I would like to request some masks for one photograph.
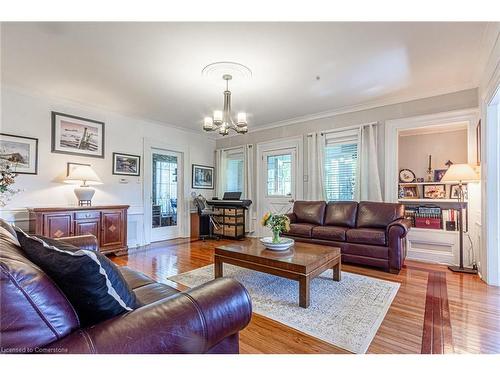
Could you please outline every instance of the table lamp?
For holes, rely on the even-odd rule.
[[[90,166],[86,165],[76,165],[68,171],[68,175],[65,180],[66,183],[71,183],[82,184],[75,188],[74,192],[78,200],[78,206],[91,206],[91,200],[95,193],[95,189],[88,185],[93,185],[102,184],[100,179],[95,172]]]
[[[463,209],[465,205],[464,200],[463,183],[477,181],[480,179],[472,166],[468,164],[452,164],[448,169],[440,181],[441,182],[458,182],[458,197],[459,212],[458,216],[459,238],[460,262],[459,266],[449,266],[448,268],[453,271],[457,272],[477,274],[477,269],[464,267],[463,260]]]

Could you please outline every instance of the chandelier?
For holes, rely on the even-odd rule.
[[[229,129],[233,130],[237,133],[242,134],[247,133],[248,129],[246,116],[246,112],[239,112],[237,115],[237,121],[235,122],[232,117],[231,110],[231,93],[228,87],[229,80],[233,79],[231,74],[224,74],[222,78],[226,81],[226,89],[224,92],[224,102],[223,111],[217,110],[213,111],[213,117],[205,117],[203,127],[204,131],[214,131],[218,130],[219,134],[224,136],[229,134]]]

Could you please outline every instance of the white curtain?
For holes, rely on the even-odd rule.
[[[307,200],[325,200],[326,198],[324,186],[324,159],[325,137],[324,133],[309,133],[307,136],[308,169],[307,192]]]
[[[215,176],[216,180],[215,187],[215,196],[219,197],[220,199],[223,195],[224,191],[224,165],[223,158],[224,154],[223,150],[219,149],[215,151]]]
[[[245,231],[252,234],[255,230],[255,222],[256,218],[255,209],[256,205],[253,186],[254,182],[254,148],[252,144],[247,144],[245,148],[244,177],[245,186],[244,187],[244,195],[246,199],[252,200],[252,204],[245,212],[246,217],[245,218],[246,226]]]
[[[382,194],[381,187],[378,164],[378,156],[377,141],[378,127],[377,123],[361,126],[360,147],[360,152],[359,195],[360,200],[378,201],[382,201]]]

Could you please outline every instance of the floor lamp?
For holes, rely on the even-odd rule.
[[[463,208],[465,207],[463,185],[464,182],[470,182],[479,180],[478,176],[473,167],[468,164],[452,164],[442,178],[440,182],[447,182],[449,183],[458,181],[458,202],[459,210],[458,217],[459,239],[459,266],[451,266],[447,267],[452,271],[473,274],[477,274],[477,269],[473,268],[464,267],[463,260]]]

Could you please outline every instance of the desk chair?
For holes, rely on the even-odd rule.
[[[198,214],[200,218],[200,232],[199,239],[203,240],[210,239],[214,239],[218,240],[219,236],[213,234],[213,227],[219,229],[220,225],[214,218],[215,212],[207,203],[205,198],[201,194],[193,198],[194,202],[197,208]],[[202,234],[202,221],[208,219],[208,234]]]

